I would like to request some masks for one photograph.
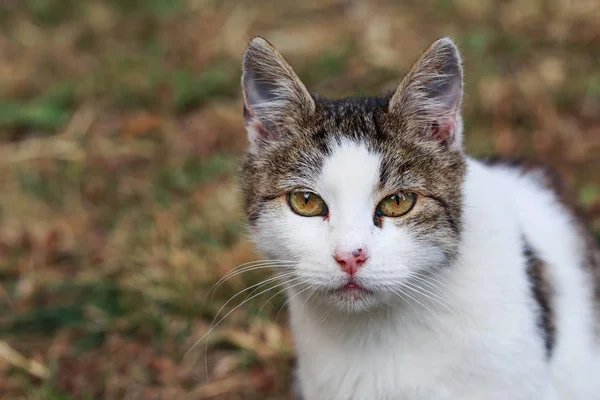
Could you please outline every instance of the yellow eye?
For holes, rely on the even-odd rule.
[[[324,201],[317,195],[311,192],[298,192],[293,192],[288,194],[288,203],[292,211],[302,216],[309,217],[327,215],[327,207]]]
[[[380,202],[377,208],[377,213],[384,216],[389,217],[398,217],[403,215],[407,213],[411,210],[414,205],[416,201],[416,195],[407,191],[402,193],[398,193],[387,197]]]

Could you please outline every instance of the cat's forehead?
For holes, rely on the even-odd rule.
[[[362,182],[368,182],[369,188],[377,184],[385,192],[410,186],[417,189],[438,176],[436,164],[446,164],[446,159],[455,157],[440,151],[432,144],[422,140],[418,135],[406,128],[402,122],[387,113],[388,97],[330,99],[316,98],[317,107],[313,114],[301,124],[290,127],[289,140],[274,142],[258,154],[251,154],[245,167],[256,166],[257,180],[252,190],[259,189],[263,197],[273,197],[282,192],[303,188],[314,189],[323,182],[327,182],[330,189],[335,182],[357,182],[353,177],[363,177]]]
[[[348,138],[360,141],[371,148],[385,145],[387,137],[382,131],[382,125],[386,117],[389,98],[384,96],[382,97],[346,98],[333,100],[318,98],[316,103],[317,105],[314,118],[312,120],[312,131],[317,136],[324,136],[328,145],[337,144],[333,139],[341,139]]]
[[[318,106],[314,113],[302,125],[290,127],[289,141],[275,143],[256,157],[264,162],[272,175],[288,188],[301,187],[313,188],[318,181],[332,181],[331,177],[340,175],[343,170],[348,170],[356,163],[360,164],[365,159],[371,159],[371,172],[378,176],[379,162],[372,162],[374,155],[382,153],[382,149],[386,147],[387,136],[381,133],[379,115],[384,112],[385,101],[378,98],[366,98],[364,99],[318,100]]]
[[[379,96],[361,97],[348,97],[337,99],[330,99],[314,95],[316,104],[324,109],[326,109],[335,114],[342,115],[351,113],[354,114],[358,112],[371,113],[376,110],[383,109],[387,109],[391,95],[391,93]]]
[[[349,196],[358,193],[370,194],[380,183],[380,173],[381,155],[377,152],[368,148],[365,144],[358,141],[346,139],[338,140],[331,144],[330,150],[329,154],[325,157],[318,180],[318,186],[324,192],[331,194],[343,196]]]

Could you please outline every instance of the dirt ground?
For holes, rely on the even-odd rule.
[[[401,1],[320,0],[294,1],[138,0],[3,0],[0,5],[0,399],[288,399],[293,348],[282,297],[273,290],[248,301],[250,290],[228,299],[264,278],[264,273],[248,273],[231,278],[209,293],[214,284],[236,266],[258,258],[247,238],[242,219],[235,172],[246,143],[239,86],[241,55],[249,39],[258,33],[274,43],[295,68],[310,89],[332,97],[371,94],[394,87],[422,50],[437,37],[451,35],[463,51],[466,78],[464,110],[468,151],[479,156],[494,154],[537,159],[555,168],[589,217],[589,222],[600,235],[600,3],[593,0],[471,0]],[[223,316],[228,315],[205,340],[200,340]]]

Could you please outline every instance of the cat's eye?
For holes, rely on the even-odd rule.
[[[295,192],[289,193],[287,198],[289,206],[295,213],[304,216],[309,217],[327,215],[327,207],[323,199],[322,199],[317,195],[311,192],[304,191]]]
[[[387,197],[382,200],[379,204],[377,208],[377,213],[384,216],[389,217],[398,217],[403,215],[409,212],[413,207],[416,201],[416,195],[412,193],[408,192],[402,192]]]

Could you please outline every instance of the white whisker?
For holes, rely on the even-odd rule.
[[[223,277],[216,283],[210,288],[205,297],[202,304],[202,308],[204,310],[209,294],[212,301],[214,294],[219,287],[227,280],[246,272],[249,272],[261,269],[273,268],[278,269],[285,269],[289,266],[286,264],[272,263],[274,264],[260,264],[247,266],[241,269],[237,268],[235,271],[231,271]]]
[[[392,289],[392,291],[396,294],[411,307],[417,317],[420,319],[420,314],[412,304],[410,300],[408,300],[403,296],[407,293],[405,293],[399,288]]]
[[[287,274],[275,276],[266,279],[258,283],[248,287],[241,290],[233,296],[226,301],[215,315],[213,322],[218,317],[220,313],[230,302],[241,294],[245,292],[254,288],[258,288],[272,282],[294,274],[292,272],[288,272]],[[252,292],[244,301],[250,296],[252,296],[254,292]]]
[[[284,292],[291,287],[296,286],[294,285],[292,286],[284,287],[284,288],[278,291],[263,303],[259,310],[257,314],[261,312],[266,305],[267,304],[274,298],[278,295]],[[293,279],[286,281],[286,283],[295,283],[301,281],[303,279],[298,277]]]
[[[433,296],[442,302],[446,304],[448,303],[448,299],[442,296],[443,291],[440,291],[440,287],[435,284],[422,277],[416,276],[411,274],[408,278],[408,282],[415,285],[428,294]],[[427,287],[423,287],[423,285],[427,285]],[[429,287],[430,289],[426,288]]]
[[[320,324],[324,322],[327,317],[328,317],[332,310],[332,308],[330,307],[325,310],[320,318],[317,322],[317,324]]]
[[[412,296],[406,292],[403,293],[406,295],[429,312],[435,318],[439,321],[442,322],[439,318],[437,314],[423,303],[416,298]],[[413,288],[405,283],[404,285],[403,283],[403,287],[413,290],[413,292],[415,292],[414,288]]]
[[[317,291],[317,289],[313,289],[313,291],[311,291],[303,303],[302,307],[302,311],[303,309],[305,313],[307,318],[307,320],[310,324],[310,318],[308,317],[308,313],[306,313],[306,304],[310,299]]]
[[[277,323],[279,316],[279,315],[281,312],[285,307],[287,303],[291,301],[291,300],[307,290],[311,289],[309,288],[311,287],[306,287],[294,295],[287,299],[284,303],[280,308],[276,316],[275,322],[276,321]],[[293,286],[297,286],[299,285],[303,283],[301,283]]]
[[[435,305],[440,305],[450,312],[453,313],[453,312],[447,304],[445,300],[434,293],[422,287],[417,286],[413,285],[409,282],[405,282],[404,285],[409,289],[415,292],[421,294],[425,298],[432,302]]]
[[[208,336],[230,315],[241,307],[248,302],[264,293],[274,289],[286,283],[287,282],[281,282],[270,287],[256,294],[251,297],[246,299],[231,310],[215,324],[214,322],[206,333],[197,341],[190,348],[185,354],[186,355],[191,351]],[[208,341],[206,341],[205,346],[205,365],[207,377],[208,377],[208,368],[207,359]],[[280,277],[269,278],[274,280]],[[259,283],[264,285],[264,282]],[[236,296],[241,293],[240,291]]]
[[[410,273],[411,276],[418,276],[441,286],[447,289],[451,289],[450,286],[449,286],[436,277],[431,275],[415,271]]]
[[[214,291],[227,280],[232,278],[242,273],[265,268],[272,268],[293,266],[295,263],[294,261],[276,260],[260,260],[256,261],[245,263],[238,266],[231,270],[216,282],[211,288],[208,292],[207,295],[212,292],[214,295]],[[211,297],[212,300],[212,294]]]

